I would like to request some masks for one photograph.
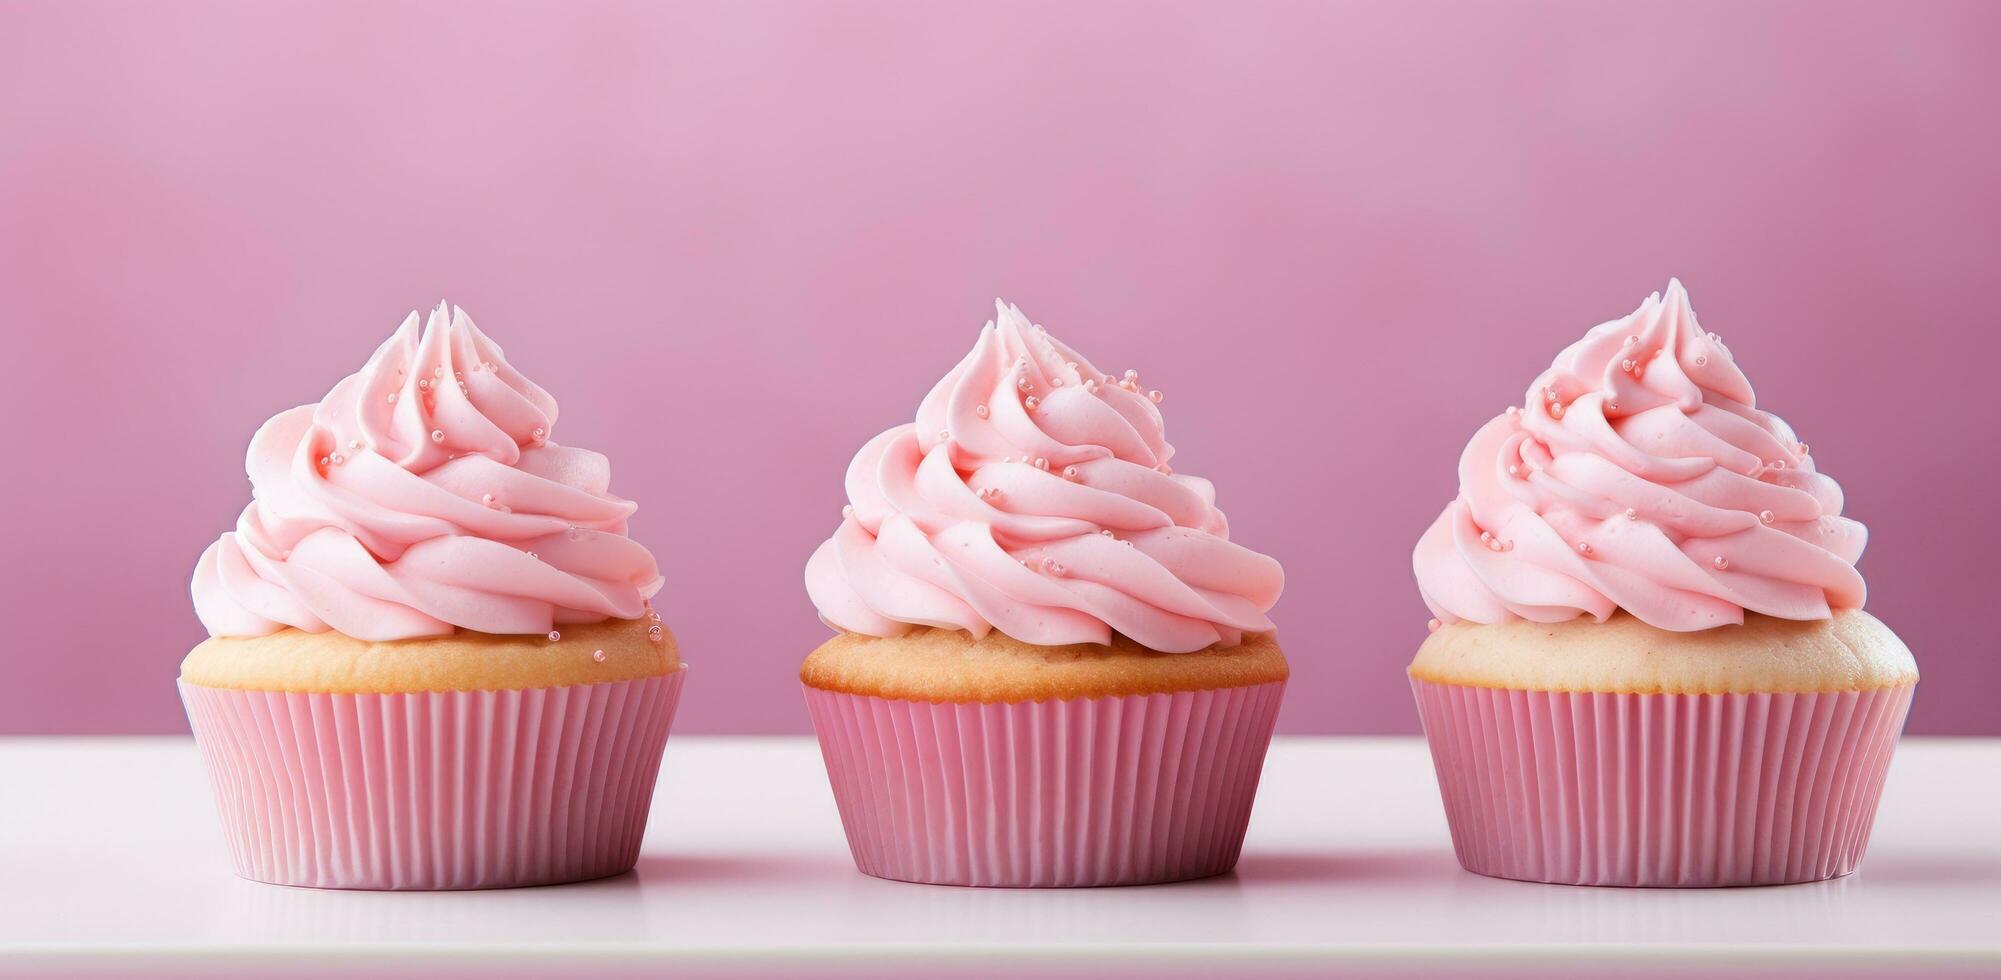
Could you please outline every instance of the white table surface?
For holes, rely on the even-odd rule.
[[[187,738],[0,739],[0,975],[161,973],[246,975],[455,973],[593,976],[755,974],[980,976],[1007,973],[1177,976],[1251,973],[1449,975],[1664,974],[1700,968],[1743,973],[2001,975],[2001,739],[1906,739],[1897,754],[1867,860],[1855,877],[1809,885],[1717,890],[1636,890],[1552,886],[1487,879],[1460,871],[1452,856],[1427,754],[1417,738],[1282,738],[1273,745],[1242,862],[1232,876],[1134,889],[990,890],[900,884],[861,876],[851,864],[815,744],[805,737],[672,737],[642,856],[635,873],[579,885],[483,892],[389,893],[320,891],[257,884],[232,876],[198,757]]]

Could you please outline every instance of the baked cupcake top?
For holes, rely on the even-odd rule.
[[[977,639],[993,630],[1037,646],[1111,642],[1114,631],[1155,652],[1182,653],[1240,643],[1243,634],[1274,629],[1265,614],[1280,596],[1284,577],[1276,560],[1232,543],[1209,481],[1172,472],[1157,391],[1143,390],[1136,371],[1106,375],[1011,306],[996,300],[997,318],[985,326],[974,349],[924,397],[914,422],[897,426],[868,441],[847,468],[844,520],[806,565],[806,586],[824,622],[839,630],[880,637],[899,635],[917,626],[966,631]]]
[[[1862,607],[1866,589],[1854,565],[1867,542],[1864,526],[1840,515],[1844,498],[1783,420],[1755,407],[1753,390],[1717,334],[1703,332],[1678,279],[1626,317],[1594,327],[1535,380],[1522,407],[1511,406],[1475,434],[1459,461],[1460,492],[1419,541],[1412,560],[1423,599],[1441,623],[1560,622],[1588,614],[1603,623],[1619,608],[1657,629],[1690,631],[1743,622],[1747,611],[1790,620],[1828,619],[1833,609]]]
[[[545,634],[558,625],[640,618],[662,582],[653,556],[625,534],[635,504],[609,494],[610,464],[601,454],[557,445],[550,436],[558,413],[555,400],[508,364],[500,347],[484,336],[461,310],[440,305],[421,329],[414,311],[358,372],[343,379],[319,403],[290,409],[267,421],[251,439],[246,465],[255,499],[199,560],[191,587],[197,614],[212,636],[257,636],[291,627],[309,632],[337,631],[360,640],[383,641],[450,634],[459,628],[494,634]]]

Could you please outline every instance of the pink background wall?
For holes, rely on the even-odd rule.
[[[1401,667],[1425,633],[1408,548],[1454,489],[1453,461],[1473,428],[1513,400],[1561,346],[1680,275],[1773,409],[1793,421],[1870,529],[1870,608],[1905,635],[1926,671],[1912,731],[2001,733],[1991,613],[1997,600],[1996,285],[2001,263],[2001,4],[1328,4],[732,4],[708,6],[17,4],[0,5],[0,331],[4,331],[0,731],[184,731],[171,683],[179,656],[202,636],[185,592],[193,560],[248,500],[241,453],[256,425],[353,371],[407,310],[450,296],[564,403],[559,439],[607,452],[669,579],[660,601],[695,666],[682,731],[803,731],[795,664],[823,635],[800,586],[802,561],[838,519],[843,466],[867,436],[911,416],[923,391],[966,350],[1000,293],[1108,368],[1135,367],[1162,389],[1178,469],[1215,478],[1239,539],[1285,561],[1290,588],[1275,613],[1297,671],[1282,722],[1290,732],[1413,731]]]

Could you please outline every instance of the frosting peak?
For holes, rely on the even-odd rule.
[[[1136,372],[1108,375],[998,299],[996,319],[985,326],[973,350],[923,398],[914,423],[894,427],[869,442],[854,458],[845,477],[850,506],[834,535],[817,549],[806,567],[806,586],[824,621],[837,629],[877,636],[897,635],[919,625],[966,630],[980,638],[993,628],[1030,644],[1109,643],[1113,629],[1157,652],[1186,652],[1240,642],[1242,632],[1273,629],[1265,614],[1279,597],[1284,578],[1277,561],[1232,543],[1209,481],[1173,473],[1156,391],[1143,391]]]
[[[559,624],[639,617],[660,583],[657,565],[646,549],[626,537],[626,520],[637,507],[609,493],[609,462],[600,454],[556,445],[550,438],[558,410],[553,398],[510,366],[501,351],[461,310],[439,305],[422,329],[414,311],[358,372],[338,382],[321,402],[284,411],[261,426],[251,442],[246,463],[254,498],[236,525],[202,554],[191,587],[198,616],[212,635],[263,635],[290,626],[313,633],[331,629],[372,642],[447,634],[458,628],[501,634],[542,633]]]
[[[1867,541],[1864,526],[1840,516],[1843,500],[1839,485],[1819,472],[1806,447],[1782,419],[1756,408],[1752,388],[1718,335],[1702,331],[1679,280],[1622,319],[1600,324],[1562,352],[1530,388],[1523,406],[1512,407],[1477,431],[1460,459],[1460,492],[1419,541],[1413,564],[1424,600],[1441,622],[1563,621],[1587,614],[1602,622],[1620,607],[1652,626],[1682,632],[1742,622],[1746,611],[1795,620],[1829,618],[1832,608],[1860,608],[1866,592],[1854,565]]]

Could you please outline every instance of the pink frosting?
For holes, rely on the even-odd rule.
[[[262,635],[288,627],[379,641],[448,634],[456,627],[497,634],[543,633],[556,625],[640,617],[661,581],[653,556],[625,535],[634,504],[609,494],[609,462],[598,453],[558,446],[548,438],[558,412],[554,399],[514,369],[462,311],[439,305],[420,334],[418,313],[412,313],[360,371],[340,381],[321,403],[287,410],[263,424],[251,441],[246,464],[255,497],[235,526],[203,553],[191,584],[197,614],[212,635]]]
[[[866,444],[848,467],[845,520],[807,563],[806,586],[824,621],[838,629],[878,636],[897,635],[917,625],[966,630],[980,638],[993,629],[1032,644],[1108,643],[1114,629],[1152,650],[1177,653],[1239,643],[1243,632],[1273,629],[1265,615],[1282,591],[1283,575],[1277,561],[1232,543],[1209,481],[1172,473],[1156,392],[1143,392],[1131,370],[1122,379],[1104,373],[999,300],[997,321],[986,324],[973,351],[923,399],[915,423],[894,427]]]
[[[1807,447],[1784,421],[1755,407],[1753,391],[1717,335],[1704,333],[1678,280],[1628,316],[1599,326],[1565,350],[1530,387],[1524,407],[1511,407],[1477,432],[1460,459],[1460,493],[1426,532],[1414,553],[1414,569],[1425,601],[1441,622],[1563,621],[1587,614],[1602,622],[1620,607],[1656,628],[1689,631],[1742,622],[1746,610],[1794,620],[1828,618],[1832,608],[1859,608],[1866,598],[1863,580],[1854,567],[1867,541],[1864,526],[1840,516],[1844,497],[1835,481],[1818,473]]]

